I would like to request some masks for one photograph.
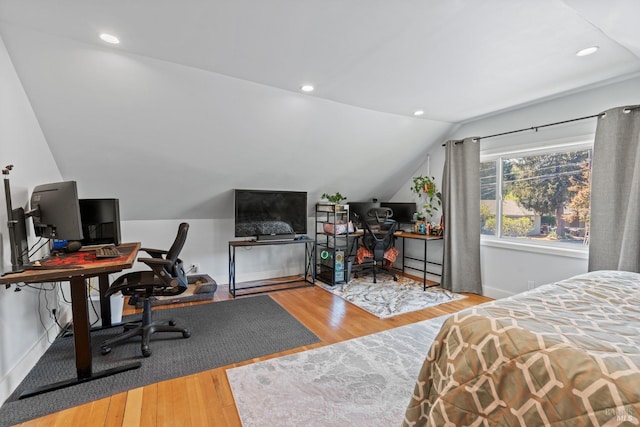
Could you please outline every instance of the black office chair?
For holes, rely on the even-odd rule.
[[[363,222],[364,230],[364,234],[362,240],[362,245],[373,254],[372,262],[371,266],[362,270],[372,269],[373,275],[373,282],[377,284],[377,274],[381,272],[391,275],[396,282],[399,279],[393,271],[384,268],[385,254],[388,250],[394,246],[395,240],[394,234],[398,227],[398,223],[392,219],[393,211],[389,208],[373,208],[368,211],[367,215],[369,219]]]
[[[174,296],[182,293],[188,288],[188,281],[183,267],[183,263],[178,256],[183,247],[186,240],[189,224],[181,222],[175,240],[168,251],[155,249],[141,248],[141,250],[147,252],[152,258],[138,258],[138,261],[142,262],[152,269],[148,271],[140,271],[124,274],[114,281],[105,294],[106,297],[119,292],[129,296],[134,305],[138,298],[143,298],[143,310],[141,322],[128,323],[124,325],[125,333],[103,342],[101,346],[102,355],[110,352],[112,346],[136,336],[142,336],[141,350],[144,357],[152,355],[149,346],[150,336],[156,332],[180,332],[185,339],[191,335],[188,329],[176,327],[174,320],[152,321],[152,311],[151,298],[157,296]]]

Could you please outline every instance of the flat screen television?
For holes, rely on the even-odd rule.
[[[404,224],[408,224],[412,223],[414,219],[414,215],[417,211],[416,203],[412,202],[382,202],[380,207],[387,207],[392,209],[393,213],[392,219],[399,223]]]
[[[79,199],[82,227],[84,238],[82,241],[82,246],[111,244],[120,245],[121,239],[119,205],[119,199],[111,198],[105,199]]]
[[[296,234],[307,234],[307,192],[297,191],[256,190],[242,189],[236,189],[234,194],[235,216],[235,237],[254,237],[258,240],[281,239],[293,239]]]
[[[81,241],[83,237],[76,181],[65,181],[35,186],[30,201],[30,210],[27,214],[32,217],[34,229],[36,236],[69,241]]]

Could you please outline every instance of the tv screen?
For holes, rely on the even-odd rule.
[[[254,237],[261,239],[271,236],[275,238],[293,238],[297,234],[307,234],[307,193],[298,191],[247,190],[241,189],[235,189],[235,237]]]

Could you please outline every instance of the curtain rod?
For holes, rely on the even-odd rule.
[[[505,132],[490,135],[481,137],[473,138],[474,141],[478,141],[484,139],[501,136],[527,131],[533,130],[537,132],[541,128],[553,126],[593,118],[603,116],[607,113],[606,112],[588,116],[556,122],[542,125]],[[627,112],[640,108],[640,105],[625,107],[625,112]],[[456,144],[464,141],[460,140],[455,142]],[[443,148],[447,144],[442,144]]]

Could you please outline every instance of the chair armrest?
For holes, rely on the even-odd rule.
[[[159,258],[163,255],[165,255],[169,252],[167,250],[148,248],[140,248],[140,251],[142,251],[146,252],[154,258]]]
[[[170,265],[170,261],[163,258],[138,258],[137,260],[150,266],[163,266]]]

